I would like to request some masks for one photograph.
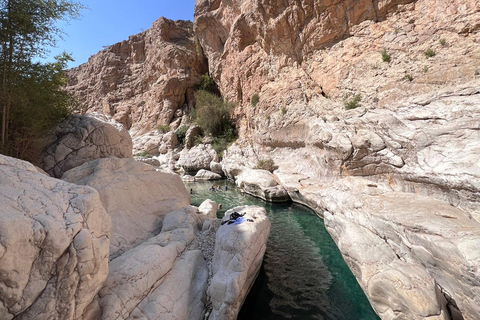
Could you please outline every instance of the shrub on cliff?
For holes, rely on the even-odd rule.
[[[251,100],[251,104],[254,108],[257,105],[260,99],[259,95],[258,93],[254,93],[256,94],[252,95]]]
[[[195,87],[196,90],[201,91],[206,91],[212,93],[217,93],[218,91],[217,87],[215,83],[208,74],[206,74],[202,76],[200,81]]]
[[[270,158],[268,159],[262,160],[258,160],[258,161],[255,168],[258,169],[266,170],[270,172],[272,172],[275,170],[275,166],[274,161]]]
[[[176,135],[179,143],[182,144],[183,144],[186,136],[187,130],[188,132],[189,127],[185,125],[183,125],[179,127],[175,132]]]
[[[233,103],[223,100],[218,96],[204,90],[200,90],[195,93],[196,108],[193,114],[194,122],[199,126],[207,133],[217,136],[223,135],[234,127],[231,116],[231,112],[235,105]]]
[[[349,99],[348,96],[345,96],[344,99],[344,106],[346,110],[349,110],[354,109],[360,106],[361,96],[360,94],[356,94],[353,98]]]

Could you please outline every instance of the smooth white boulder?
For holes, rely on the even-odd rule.
[[[98,190],[102,202],[106,210],[112,219],[112,237],[110,243],[110,254],[112,258],[152,237],[161,229],[163,217],[170,212],[188,206],[190,202],[190,196],[178,175],[156,171],[152,166],[130,159],[105,158],[95,160],[73,169],[65,173],[63,179],[67,181],[90,186]]]
[[[185,149],[180,152],[179,158],[176,164],[177,167],[181,168],[188,173],[189,172],[196,172],[202,169],[210,170],[210,163],[213,161],[218,162],[218,156],[216,152],[210,144],[201,144],[189,149]]]
[[[214,201],[210,199],[206,199],[198,208],[199,213],[208,217],[209,218],[215,219],[217,218],[217,214],[218,204]]]
[[[97,298],[89,307],[89,313],[84,320],[163,319],[186,319],[199,320],[203,319],[208,274],[206,264],[201,252],[197,248],[195,235],[202,223],[202,219],[196,212],[195,207],[188,207],[168,213],[165,217],[162,230],[158,235],[151,238],[114,259],[110,263],[110,271],[107,279]]]
[[[237,207],[227,211],[223,220],[227,220],[234,211],[245,214],[244,218],[253,220],[253,222],[246,221],[237,225],[231,225],[225,224],[220,227],[216,234],[215,252],[212,263],[213,278],[207,292],[213,307],[208,320],[232,320],[236,319],[239,311],[245,299],[259,272],[266,248],[266,244],[270,233],[270,222],[266,214],[265,209],[253,206],[246,206],[242,207]]]
[[[218,180],[222,178],[219,174],[203,169],[202,169],[198,171],[194,178],[198,181],[205,181]]]
[[[273,174],[268,171],[259,169],[249,169],[245,168],[236,178],[236,185],[247,193],[260,198],[266,201],[273,202],[286,202],[290,200],[290,197],[284,187],[280,185]]]
[[[57,126],[54,133],[50,134],[48,145],[42,155],[41,163],[41,167],[53,177],[61,178],[63,173],[86,162],[96,159],[109,157],[113,156],[121,158],[133,158],[132,150],[133,148],[132,140],[128,131],[119,123],[108,116],[94,112],[93,113],[82,115],[72,115]]]

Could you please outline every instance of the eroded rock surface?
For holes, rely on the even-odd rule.
[[[209,170],[211,161],[218,162],[218,156],[216,152],[210,144],[200,144],[190,149],[185,149],[181,151],[176,166],[181,168],[187,172],[196,172],[202,169]]]
[[[236,182],[237,186],[245,191],[245,192],[269,202],[286,202],[290,200],[290,198],[286,190],[279,184],[274,175],[272,175],[269,171],[257,169],[244,169],[236,178]]]
[[[72,115],[67,119],[58,125],[54,132],[49,138],[49,143],[42,155],[41,164],[42,168],[52,176],[59,178],[67,171],[84,163],[95,159],[113,156],[121,158],[132,158],[132,140],[127,130],[120,124],[116,122],[109,117],[98,113],[93,113],[84,115]]]
[[[92,111],[98,111],[111,116],[126,127],[134,138],[150,132],[160,125],[179,125],[185,112],[189,111],[192,107],[193,101],[193,88],[199,81],[201,76],[207,72],[207,68],[201,48],[194,38],[192,21],[174,21],[161,18],[154,22],[151,28],[141,33],[132,36],[127,40],[108,47],[90,58],[88,62],[69,71],[69,81],[67,89],[77,97],[85,110]]]
[[[98,190],[103,205],[112,219],[112,236],[110,242],[110,256],[115,257],[155,235],[161,229],[164,216],[170,212],[190,205],[189,195],[179,176],[172,174],[156,171],[152,166],[130,159],[106,158],[92,161],[65,173],[63,179],[70,182],[90,186]]]
[[[232,320],[236,319],[241,306],[259,272],[270,231],[270,223],[263,208],[251,206],[237,207],[227,211],[224,220],[229,218],[231,213],[235,211],[245,215],[244,218],[253,220],[236,225],[223,224],[217,231],[216,238],[215,252],[212,263],[213,278],[208,289],[208,294],[213,308],[208,320]]]
[[[206,264],[201,251],[197,249],[196,239],[195,235],[202,223],[201,216],[196,213],[196,209],[191,206],[171,212],[165,216],[161,232],[136,247],[129,250],[110,262],[110,271],[107,279],[97,298],[89,307],[90,314],[85,318],[89,320],[98,319],[104,320],[123,319],[146,319],[150,320],[159,319],[203,319],[207,280],[208,274]]]
[[[89,187],[79,186],[52,178],[37,172],[33,165],[20,160],[0,155],[0,209],[0,319],[36,319],[40,320],[61,319],[69,320],[80,319],[106,279],[108,271],[108,253],[110,230],[110,220],[101,203],[97,191]]]

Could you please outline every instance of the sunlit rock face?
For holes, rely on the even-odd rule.
[[[55,179],[38,172],[31,164],[20,160],[0,155],[0,247],[0,319],[64,319],[68,320],[81,319],[86,308],[100,289],[108,274],[108,252],[110,233],[110,218],[102,206],[98,192],[93,188],[80,186]]]
[[[476,1],[437,1],[433,0],[368,2],[364,1],[220,1],[197,1],[195,16],[195,31],[208,58],[210,71],[224,97],[240,102],[235,110],[241,139],[225,153],[222,165],[227,177],[239,179],[260,159],[271,158],[276,165],[275,178],[294,201],[306,204],[325,216],[328,228],[378,314],[384,319],[445,319],[460,311],[466,320],[480,317],[476,299],[479,282],[477,271],[478,251],[472,250],[471,243],[478,240],[480,182],[479,108],[480,45],[479,47],[480,13]],[[379,249],[369,253],[370,247]]]
[[[64,173],[69,170],[92,160],[109,157],[128,158],[132,158],[132,140],[127,130],[120,124],[108,116],[96,112],[84,115],[72,115],[58,125],[52,133],[47,137],[48,141],[47,146],[41,156],[41,167],[53,177],[61,178]]]
[[[67,89],[77,97],[84,111],[97,111],[110,115],[129,130],[134,139],[153,130],[159,125],[172,125],[178,127],[184,114],[192,109],[193,99],[193,86],[199,82],[201,76],[208,71],[200,46],[194,38],[192,21],[174,21],[161,18],[154,22],[151,28],[122,42],[111,45],[90,58],[88,62],[76,68],[69,70],[69,80]]]
[[[66,181],[92,187],[98,190],[102,203],[112,220],[112,235],[110,243],[110,257],[113,258],[140,244],[158,233],[162,226],[162,221],[167,213],[190,205],[190,197],[183,183],[178,175],[156,171],[153,166],[131,159],[105,158],[89,162],[66,172],[62,178]]]

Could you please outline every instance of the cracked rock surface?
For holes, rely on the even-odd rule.
[[[208,320],[232,320],[236,319],[245,298],[259,273],[270,231],[270,223],[263,208],[253,206],[233,207],[225,213],[224,221],[229,219],[231,213],[235,211],[239,213],[245,213],[244,218],[253,220],[252,222],[246,221],[237,225],[231,225],[225,224],[219,227],[216,236],[215,251],[212,262],[213,277],[207,292],[213,307]]]
[[[52,176],[59,178],[67,171],[84,163],[95,159],[113,156],[121,158],[132,158],[132,140],[127,130],[120,124],[116,122],[110,117],[97,113],[82,115],[72,115],[67,119],[58,125],[54,133],[49,136],[50,140],[42,156],[41,162],[41,167]]]
[[[40,173],[29,163],[16,159],[0,155],[0,242],[0,319],[34,319],[39,320],[62,319],[68,320],[81,319],[86,308],[100,289],[108,274],[108,253],[110,229],[110,218],[103,208],[97,191],[92,188],[73,184],[52,178]]]

